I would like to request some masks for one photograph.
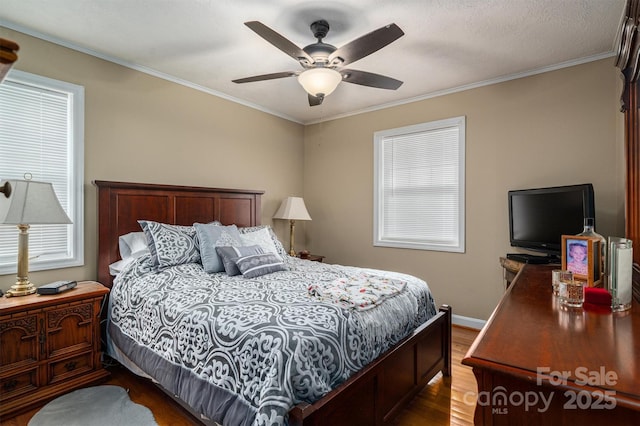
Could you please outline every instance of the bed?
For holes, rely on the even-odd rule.
[[[370,326],[362,329],[380,328],[379,312],[390,309],[409,293],[419,300],[426,299],[413,277],[395,273],[319,263],[283,256],[286,270],[243,281],[243,275],[223,279],[224,273],[207,273],[196,263],[171,266],[161,272],[147,273],[152,267],[150,257],[145,255],[126,267],[112,290],[110,331],[117,359],[134,372],[152,379],[181,400],[197,418],[215,420],[223,424],[244,424],[240,414],[247,404],[229,391],[234,384],[224,385],[237,379],[233,366],[220,364],[220,358],[206,368],[190,371],[176,367],[172,348],[165,360],[157,347],[168,344],[160,339],[155,341],[156,353],[141,347],[135,336],[144,334],[144,342],[168,330],[149,332],[149,325],[138,331],[119,332],[125,323],[153,324],[140,320],[154,316],[149,311],[158,307],[150,302],[162,290],[178,300],[173,307],[189,304],[185,300],[197,299],[196,311],[228,312],[225,307],[216,305],[225,297],[257,299],[263,307],[261,298],[275,299],[279,309],[301,308],[314,294],[311,285],[302,292],[293,277],[321,277],[328,283],[338,276],[355,276],[379,283],[384,279],[403,288],[378,306],[347,315],[336,299],[328,301],[324,292],[311,322],[309,312],[297,312],[294,316],[300,329],[292,331],[286,342],[302,341],[303,329],[313,338],[291,353],[309,352],[308,343],[330,346],[323,337],[332,327],[321,322],[335,325],[341,315]],[[315,378],[297,374],[294,385],[279,384],[278,372],[270,373],[256,370],[256,378],[244,377],[251,385],[244,388],[244,398],[252,402],[267,395],[267,410],[257,411],[255,424],[324,425],[382,425],[387,423],[439,372],[448,377],[451,371],[451,308],[445,305],[427,315],[418,304],[416,319],[409,330],[374,355],[369,354],[356,362],[352,352],[348,362],[338,361],[339,367],[331,367],[331,359],[321,359],[319,365],[328,365],[329,373],[317,368],[300,367]],[[242,190],[100,181],[95,181],[98,191],[98,224],[99,242],[98,277],[100,282],[111,288],[115,283],[108,267],[120,260],[119,243],[121,236],[140,231],[139,219],[154,223],[191,226],[195,223],[207,224],[214,221],[221,226],[235,225],[245,230],[260,229],[262,191]],[[361,346],[381,346],[387,343],[362,338],[363,330],[345,337],[336,337],[333,351],[352,349]],[[196,346],[188,352],[193,359],[205,357],[198,348],[211,345],[209,333],[197,334],[202,325],[193,325],[188,340]],[[182,278],[172,280],[167,278],[176,274],[196,276],[208,284],[186,285]],[[285,357],[263,342],[256,345],[272,357]],[[309,393],[306,397],[277,392],[289,387]],[[123,299],[135,299],[140,312],[125,304]],[[176,296],[178,287],[187,289],[186,296]],[[272,382],[266,391],[262,381],[266,377]],[[217,385],[212,389],[203,377],[211,379]],[[249,309],[244,300],[234,306]],[[217,288],[213,297],[205,288]],[[324,289],[319,279],[315,290]],[[243,316],[236,316],[234,321],[242,321]],[[396,337],[398,330],[387,331]]]

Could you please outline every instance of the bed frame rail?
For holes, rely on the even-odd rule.
[[[314,404],[300,403],[289,412],[289,426],[351,425],[362,424],[380,426],[389,423],[438,372],[442,371],[444,376],[451,376],[451,336],[452,310],[450,306],[442,305],[438,314],[414,331],[412,335],[381,356],[366,368],[362,370]]]

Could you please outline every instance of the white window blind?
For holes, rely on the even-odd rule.
[[[51,182],[62,206],[72,220],[74,225],[31,225],[29,231],[30,271],[83,265],[83,153],[84,89],[79,86],[13,70],[0,86],[0,180],[13,179],[24,179],[27,173],[34,181]],[[0,274],[16,273],[18,232],[16,225],[0,225]]]
[[[450,119],[378,132],[374,134],[375,175],[374,245],[442,251],[464,252],[464,183],[465,117],[458,117]]]

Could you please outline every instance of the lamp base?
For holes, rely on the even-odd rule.
[[[36,287],[30,281],[27,280],[23,281],[19,281],[15,283],[17,284],[12,285],[10,289],[6,291],[5,296],[7,297],[11,297],[24,296],[36,293]]]
[[[295,220],[291,219],[290,222],[290,248],[289,255],[295,258],[296,254],[294,247],[294,238]]]

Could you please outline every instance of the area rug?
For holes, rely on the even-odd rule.
[[[35,414],[27,426],[146,426],[158,426],[151,411],[147,408],[131,401],[127,392],[124,388],[118,386],[104,385],[80,389],[64,395],[50,402]]]

